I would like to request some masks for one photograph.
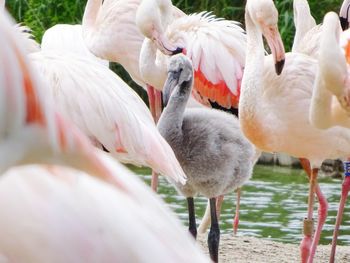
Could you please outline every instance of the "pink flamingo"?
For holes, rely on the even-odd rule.
[[[312,262],[326,215],[327,205],[317,183],[317,171],[323,160],[329,158],[336,158],[349,156],[350,133],[344,128],[333,128],[325,131],[314,128],[309,121],[306,112],[309,112],[313,85],[317,66],[317,62],[309,57],[298,53],[287,53],[287,63],[281,75],[272,74],[270,65],[275,62],[277,73],[281,73],[284,62],[284,48],[277,29],[278,13],[272,0],[248,0],[246,6],[247,54],[245,72],[242,82],[242,90],[239,107],[241,125],[246,136],[260,149],[272,152],[285,152],[293,156],[307,158],[311,162],[312,171],[310,182],[308,213],[307,217],[304,221],[304,238],[301,244],[301,252],[302,262]],[[313,204],[315,191],[320,202],[318,224],[314,237],[312,239],[313,211]],[[264,57],[264,51],[262,39],[262,34],[266,37],[274,56]]]
[[[85,58],[89,58],[108,67],[109,67],[109,62],[101,59],[95,56],[90,52],[86,46],[82,36],[82,26],[80,25],[58,24],[46,30],[42,38],[41,46],[41,50],[46,51],[55,51],[68,52],[81,55],[85,57]]]
[[[159,133],[155,125],[152,117],[147,107],[138,95],[121,79],[109,69],[93,60],[85,58],[64,52],[42,52],[30,54],[31,61],[46,82],[49,95],[53,97],[58,111],[64,117],[71,120],[74,124],[98,146],[106,149],[120,161],[140,165],[149,166],[156,171],[177,181],[184,183],[186,177],[171,148]]]
[[[85,10],[82,24],[83,28],[83,35],[86,45],[92,53],[101,58],[111,61],[120,63],[127,71],[133,80],[139,85],[147,89],[152,114],[155,120],[159,117],[161,110],[161,94],[155,91],[153,87],[147,86],[140,74],[139,67],[139,60],[140,52],[144,37],[138,29],[135,23],[136,12],[142,0],[107,0],[102,2],[101,0],[88,0]],[[174,6],[171,11],[174,16],[178,17],[184,14]]]
[[[321,39],[319,56],[318,60],[319,66],[313,92],[312,101],[310,111],[310,121],[316,127],[322,129],[327,129],[336,126],[342,126],[350,129],[349,107],[347,103],[349,82],[348,63],[350,55],[350,47],[349,43],[350,35],[350,31],[341,32],[338,16],[334,13],[330,11],[324,18],[323,26],[324,28]],[[341,197],[333,236],[330,262],[334,263],[338,232],[342,218],[346,200],[350,189],[350,179],[349,172],[346,170],[345,178],[342,185]]]
[[[142,183],[142,181],[113,159],[91,146],[87,139],[71,125],[57,116],[43,100],[41,95],[42,87],[24,56],[23,40],[10,23],[6,13],[0,19],[0,34],[2,38],[2,47],[0,51],[0,100],[1,104],[0,117],[0,139],[1,171],[9,170],[0,177],[0,207],[2,214],[0,221],[0,231],[4,234],[0,240],[0,259],[7,261],[46,262],[54,259],[55,262],[74,262],[83,260],[87,262],[114,262],[118,261],[145,262],[181,262],[189,259],[204,263],[209,261],[194,244],[179,222],[160,199]],[[15,165],[28,163],[51,163],[72,166],[111,182],[114,186],[89,176],[83,172],[53,165],[29,166],[18,168],[10,168]],[[124,226],[133,224],[132,231]],[[145,257],[144,251],[153,252]]]

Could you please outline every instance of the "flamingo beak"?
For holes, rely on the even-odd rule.
[[[275,70],[277,75],[280,75],[283,69],[285,61],[285,51],[283,43],[279,32],[277,26],[273,27],[269,26],[269,27],[264,26],[266,27],[263,27],[263,35],[264,35],[273,55],[275,64]]]
[[[350,6],[350,2],[349,0],[345,0],[347,1],[344,1],[341,7],[339,14],[339,18],[341,26],[343,31],[347,30],[349,27],[349,16]]]
[[[170,71],[168,72],[168,76],[164,85],[162,93],[163,93],[163,102],[165,108],[167,105],[171,95],[176,86],[177,86],[180,72],[176,72]]]
[[[174,46],[173,44],[168,41],[166,37],[165,38],[163,34],[161,34],[154,30],[152,34],[152,40],[154,41],[157,46],[157,47],[163,54],[171,56],[174,55],[178,54],[183,52],[183,48]]]

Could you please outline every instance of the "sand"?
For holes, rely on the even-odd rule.
[[[234,236],[233,234],[223,234],[220,239],[219,258],[219,262],[224,263],[232,262],[239,263],[267,263],[300,262],[299,255],[299,246],[296,244],[288,244],[271,241],[266,239],[262,239],[251,237]],[[329,258],[331,246],[329,245],[320,245],[316,252],[315,263],[324,263],[329,262]],[[350,263],[350,246],[337,246],[336,263]],[[208,251],[206,241],[206,235],[200,235],[197,240],[207,255]]]

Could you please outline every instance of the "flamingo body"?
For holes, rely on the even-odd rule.
[[[185,176],[171,148],[161,136],[157,130],[151,115],[147,107],[136,93],[114,73],[105,67],[93,61],[69,54],[53,52],[42,52],[31,55],[31,60],[41,75],[47,82],[47,91],[54,99],[59,112],[65,117],[73,121],[91,140],[104,147],[121,161],[141,165],[149,166],[161,173],[183,182]]]
[[[79,171],[57,166],[25,166],[21,168],[13,168],[0,177],[0,205],[1,211],[0,230],[3,234],[0,240],[0,258],[4,260],[33,263],[48,262],[111,262],[185,262],[190,259],[200,263],[209,261],[201,252],[184,230],[179,221],[160,199],[139,179],[120,165],[103,155],[108,165],[112,166],[123,189],[118,188],[99,180]],[[145,251],[152,252],[145,257]],[[132,229],[125,226],[132,226]]]

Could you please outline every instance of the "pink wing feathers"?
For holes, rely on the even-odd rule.
[[[194,87],[201,96],[219,104],[226,108],[237,107],[240,93],[240,88],[245,60],[246,36],[243,29],[239,26],[237,22],[219,19],[209,13],[202,12],[202,13],[192,15],[180,18],[175,21],[168,27],[167,32],[168,37],[171,42],[184,46],[186,55],[191,58],[195,72]]]

